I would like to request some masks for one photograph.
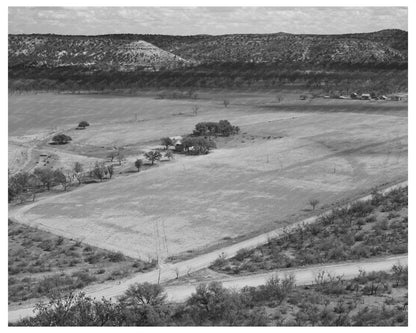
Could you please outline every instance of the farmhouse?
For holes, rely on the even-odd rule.
[[[362,100],[371,100],[371,95],[369,94],[362,94],[361,97]]]
[[[183,137],[181,136],[172,136],[174,137],[170,137],[170,138],[172,141],[176,151],[182,151],[183,149],[183,147],[182,143]]]

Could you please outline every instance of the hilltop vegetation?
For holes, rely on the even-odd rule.
[[[9,65],[27,64],[31,65],[52,67],[74,65],[80,65],[88,67],[107,68],[115,67],[119,64],[127,69],[129,65],[142,66],[167,66],[194,62],[200,64],[224,62],[245,63],[292,63],[297,62],[318,65],[336,64],[363,65],[383,64],[388,65],[396,64],[400,65],[407,64],[407,33],[400,30],[386,30],[370,34],[328,35],[300,35],[284,33],[270,34],[239,34],[215,36],[206,35],[190,36],[125,35],[84,36],[34,35],[9,35]]]
[[[139,35],[130,34],[93,36],[29,35],[9,35],[9,88],[13,91],[40,90],[77,91],[82,90],[93,91],[152,88],[269,88],[273,89],[293,86],[300,88],[324,90],[328,92],[335,89],[366,89],[375,89],[382,93],[390,93],[398,91],[407,91],[407,32],[399,30],[383,30],[376,33],[340,35],[298,35],[282,33],[273,34],[229,35],[216,36],[204,35],[191,36]]]

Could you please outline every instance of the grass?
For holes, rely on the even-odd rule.
[[[128,163],[132,166],[137,156],[134,152],[156,148],[161,137],[190,133],[197,122],[227,120],[241,128],[241,134],[218,144],[218,149],[205,156],[175,156],[175,160],[143,172],[127,174],[105,184],[93,184],[53,199],[44,200],[26,212],[25,218],[33,224],[42,223],[42,227],[51,230],[59,228],[61,235],[70,238],[84,237],[91,244],[138,258],[156,257],[156,243],[164,244],[162,257],[179,256],[191,250],[195,253],[215,245],[223,245],[231,238],[245,237],[287,225],[312,213],[307,201],[314,196],[320,201],[317,212],[334,204],[361,195],[373,187],[382,184],[400,181],[407,178],[407,121],[405,104],[377,104],[360,101],[299,101],[299,95],[294,95],[278,104],[275,93],[227,94],[223,92],[201,94],[197,104],[201,107],[197,116],[178,117],[173,114],[191,112],[196,100],[162,100],[148,97],[92,96],[53,95],[49,94],[14,96],[9,100],[10,105],[12,136],[24,133],[35,114],[44,122],[34,119],[33,130],[55,124],[62,126],[75,126],[82,116],[92,125],[86,130],[64,132],[73,138],[72,144],[57,148],[56,154],[72,155],[73,159],[115,146],[127,147],[131,153]],[[232,103],[224,109],[223,100],[227,97]],[[140,121],[134,121],[136,112]]]
[[[9,221],[8,225],[9,253],[8,269],[9,275],[9,303],[25,301],[29,299],[45,296],[57,290],[69,291],[82,288],[92,283],[118,279],[128,276],[137,272],[145,272],[155,267],[155,263],[136,260],[125,256],[119,252],[111,252],[87,245],[80,241],[67,239],[38,229]]]
[[[219,272],[230,274],[244,274],[275,269],[333,262],[366,258],[377,256],[407,253],[408,249],[408,187],[394,190],[385,195],[375,193],[373,199],[365,202],[356,202],[348,208],[335,209],[328,215],[321,216],[317,222],[300,226],[287,232],[283,236],[269,240],[268,244],[250,250],[242,249],[232,258],[219,257],[213,264],[211,268]]]

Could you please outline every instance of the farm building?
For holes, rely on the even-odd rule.
[[[183,147],[182,143],[183,137],[181,136],[172,136],[174,137],[170,137],[170,138],[172,141],[176,151],[182,151],[183,149]]]
[[[358,94],[356,93],[351,93],[350,97],[353,99],[357,99],[358,98]]]
[[[369,94],[362,94],[361,97],[362,100],[371,100],[371,95]]]

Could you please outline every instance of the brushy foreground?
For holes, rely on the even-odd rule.
[[[360,272],[359,276],[351,280],[344,280],[342,276],[332,276],[324,272],[320,273],[316,276],[315,283],[310,286],[296,287],[294,278],[290,276],[283,279],[272,278],[264,285],[257,287],[246,287],[239,291],[223,288],[219,282],[212,282],[208,285],[202,284],[197,287],[195,292],[183,304],[170,304],[166,302],[166,296],[162,286],[147,283],[132,285],[117,301],[91,299],[83,294],[55,295],[46,303],[39,303],[35,308],[35,317],[21,320],[13,325],[19,326],[217,326],[377,326],[406,326],[408,321],[407,304],[408,267],[397,265],[392,267],[392,272]]]

